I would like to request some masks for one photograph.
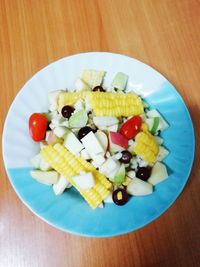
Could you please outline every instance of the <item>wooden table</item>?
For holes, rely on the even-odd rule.
[[[0,114],[2,131],[3,122],[9,107],[16,94],[26,81],[37,71],[48,64],[60,58],[76,53],[90,51],[109,51],[129,55],[138,59],[152,66],[168,78],[182,95],[190,111],[194,124],[196,139],[196,156],[191,175],[186,187],[181,195],[172,207],[158,219],[144,228],[132,233],[117,237],[104,239],[86,238],[64,233],[51,227],[31,213],[21,202],[16,195],[9,182],[2,163],[0,167],[1,172],[0,193],[0,267],[59,267],[63,266],[76,267],[88,266],[115,267],[126,266],[130,267],[171,266],[200,266],[200,232],[199,222],[200,216],[199,180],[200,148],[199,144],[200,138],[200,42],[200,2],[196,0],[70,0],[0,0],[0,58],[1,66],[0,70],[1,110]]]

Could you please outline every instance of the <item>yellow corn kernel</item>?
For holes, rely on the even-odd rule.
[[[92,189],[82,190],[79,191],[81,194],[93,209],[97,208],[100,203],[102,202],[102,198],[101,197],[96,191],[94,188],[90,188]]]
[[[79,156],[75,156],[68,151],[63,145],[58,143],[53,146],[49,145],[42,148],[41,154],[48,163],[58,172],[62,175],[66,177],[72,185],[76,188],[89,204],[92,208],[96,208],[109,194],[108,188],[110,188],[111,184],[106,178],[106,177],[101,174],[94,168],[92,164],[89,163],[80,157]],[[73,176],[79,175],[81,171],[89,172],[93,172],[94,179],[96,184],[91,188],[87,190],[83,190],[79,188],[73,180]]]
[[[148,132],[141,132],[136,135],[134,149],[135,154],[136,154],[143,158],[146,162],[150,163],[154,163],[156,160],[159,150],[159,148],[153,136]]]
[[[102,199],[105,199],[108,195],[110,192],[100,183],[96,183],[96,186],[95,184],[94,188],[96,191],[97,192],[98,192]]]
[[[58,97],[57,103],[58,107],[57,108],[59,112],[60,112],[63,106],[68,105],[73,105],[80,99],[85,99],[85,98],[89,92],[87,91],[83,91],[79,92],[61,92]]]
[[[148,132],[149,131],[148,126],[146,123],[142,123],[141,127],[141,131],[146,132]]]
[[[131,93],[127,94],[116,93],[106,92],[98,92],[84,91],[82,92],[72,92],[74,93],[67,92],[63,92],[59,94],[58,99],[58,111],[60,112],[63,106],[68,105],[74,105],[78,99],[83,99],[87,98],[96,116],[130,116],[142,114],[144,111],[142,101],[140,97],[135,94]]]
[[[110,93],[111,92],[104,93],[98,92],[94,92],[89,95],[89,100],[92,107],[94,111],[97,116],[105,116],[109,114],[109,115],[118,116],[128,116],[142,114],[143,112],[143,106],[142,101],[140,97],[134,94],[130,94]],[[109,112],[108,111],[108,107],[113,111]]]

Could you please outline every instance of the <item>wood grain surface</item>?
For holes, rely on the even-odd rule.
[[[16,94],[27,80],[36,72],[53,61],[72,54],[90,51],[109,51],[128,55],[136,58],[150,65],[167,77],[182,95],[190,111],[194,124],[196,139],[196,153],[194,165],[187,186],[171,208],[158,219],[147,226],[135,232],[118,237],[101,239],[80,237],[65,233],[55,229],[36,217],[24,206],[15,193],[8,180],[2,161],[0,167],[0,267],[103,267],[117,267],[184,266],[188,267],[200,266],[200,195],[199,191],[200,185],[200,69],[200,0],[194,0],[29,0],[0,0],[0,88],[1,96],[0,111],[1,134],[4,120],[10,105]],[[123,218],[125,223],[128,218]]]

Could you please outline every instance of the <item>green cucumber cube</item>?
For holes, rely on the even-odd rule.
[[[120,90],[124,90],[126,86],[128,78],[129,77],[125,74],[121,72],[118,72],[115,76],[111,84],[112,87],[117,89]]]

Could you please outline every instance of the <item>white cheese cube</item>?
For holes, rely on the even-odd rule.
[[[76,155],[84,148],[82,144],[75,135],[74,133],[68,130],[68,131],[64,139],[64,145],[72,154]]]
[[[95,135],[91,130],[87,135],[82,138],[81,140],[83,144],[83,145],[87,151],[90,155],[95,154],[103,153],[104,151],[101,145],[100,144],[100,143]]]

